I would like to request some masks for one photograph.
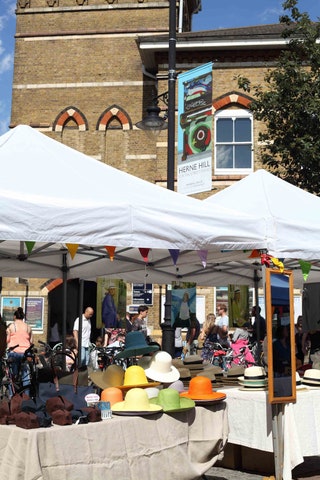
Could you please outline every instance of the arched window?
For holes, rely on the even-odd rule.
[[[214,169],[216,175],[239,174],[250,174],[253,170],[253,116],[249,110],[241,109],[225,109],[216,111],[214,118],[215,124],[215,142]]]

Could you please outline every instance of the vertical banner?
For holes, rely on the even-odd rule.
[[[96,320],[96,327],[100,329],[103,325],[102,320],[102,304],[105,297],[109,292],[109,289],[112,289],[113,299],[117,312],[121,327],[124,321],[125,317],[126,309],[126,283],[120,279],[116,279],[105,277],[97,277],[97,287]]]
[[[178,76],[178,164],[177,168],[178,192],[185,194],[193,194],[211,190],[212,186],[212,131],[213,127],[212,104],[212,64],[211,62],[199,67],[195,68]]]
[[[229,325],[232,327],[240,327],[244,325],[249,319],[249,286],[240,285],[229,285],[228,290],[229,306],[228,304],[229,318]]]
[[[189,327],[191,317],[196,315],[196,287],[190,288],[176,288],[172,290],[172,296],[171,319],[171,324],[177,327]]]

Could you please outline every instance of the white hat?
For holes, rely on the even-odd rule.
[[[145,370],[145,374],[150,379],[165,383],[172,383],[180,378],[180,374],[178,369],[172,365],[172,358],[170,354],[164,351],[157,351],[151,358],[149,365]]]

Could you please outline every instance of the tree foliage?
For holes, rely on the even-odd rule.
[[[320,23],[311,21],[307,13],[301,13],[297,8],[298,0],[288,0],[283,3],[284,15],[280,17],[280,22],[284,27],[282,37],[288,40],[288,47],[281,52],[275,68],[268,70],[264,78],[265,85],[252,86],[249,78],[239,77],[238,82],[239,87],[248,92],[252,90],[254,97],[251,108],[255,118],[264,123],[264,128],[259,136],[262,146],[261,156],[263,164],[267,166],[268,170],[287,181],[316,195],[320,195],[320,46],[319,41]]]

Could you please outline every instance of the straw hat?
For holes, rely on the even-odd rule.
[[[161,382],[148,382],[144,369],[138,365],[129,366],[125,372],[123,384],[118,387],[122,390],[127,390],[133,388],[133,387],[140,388],[154,387],[159,385]]]
[[[189,369],[190,368],[183,367],[178,369],[179,371],[180,379],[183,380],[187,380],[191,379],[191,373]]]
[[[204,370],[203,372],[197,374],[197,376],[203,376],[208,378],[212,381],[210,382],[216,382],[216,378],[214,373],[211,370],[207,371]]]
[[[114,364],[109,366],[105,370],[101,371],[97,371],[90,373],[90,377],[93,383],[102,389],[105,389],[109,387],[118,387],[123,384],[124,376],[124,371],[122,367]]]
[[[148,345],[146,341],[145,337],[142,331],[134,331],[126,334],[124,350],[117,354],[115,358],[127,358],[142,355],[153,352],[159,350],[159,346],[155,345]]]
[[[184,366],[184,364],[182,359],[180,358],[173,358],[172,361],[172,365],[176,367],[177,368],[185,367]]]
[[[195,403],[192,399],[186,398],[181,397],[178,391],[171,388],[167,388],[160,391],[158,397],[151,399],[150,402],[161,406],[164,412],[168,413],[179,412],[191,409],[195,407]]]
[[[312,369],[307,369],[304,373],[304,375],[302,379],[302,383],[305,385],[312,387],[316,387],[320,388],[320,370],[311,368]]]
[[[180,393],[184,391],[185,391],[184,384],[180,379],[170,384],[168,388],[171,388],[176,390]]]
[[[148,367],[144,370],[147,377],[153,380],[165,383],[170,383],[175,381],[179,379],[180,374],[178,369],[172,365],[172,358],[170,354],[164,351],[160,351],[155,353],[152,357]]]
[[[258,389],[265,388],[267,384],[267,380],[266,373],[263,367],[259,366],[254,366],[244,369],[244,375],[238,377],[238,381],[240,385],[246,389]]]
[[[203,372],[207,372],[206,373],[210,372],[214,374],[216,376],[222,376],[223,374],[223,369],[221,367],[213,365],[209,365],[204,367]]]
[[[206,377],[200,376],[196,376],[190,380],[189,389],[188,391],[180,393],[180,396],[190,398],[194,400],[215,400],[222,399],[226,398],[226,394],[220,392],[216,392],[212,390],[212,385],[210,379]]]
[[[242,366],[234,366],[229,369],[227,373],[227,378],[232,378],[239,377],[239,376],[244,374],[245,370],[246,369]]]
[[[124,401],[119,402],[113,405],[112,410],[113,413],[122,412],[141,413],[156,413],[162,411],[162,407],[160,405],[152,404],[150,402],[147,393],[144,389],[140,388],[132,388],[127,394]]]
[[[114,406],[112,405],[118,402],[123,401],[123,394],[121,390],[121,389],[114,387],[110,387],[105,389],[101,392],[101,402],[110,402],[110,406]]]
[[[146,387],[145,390],[147,394],[149,399],[153,398],[158,396],[160,389],[156,387]]]
[[[194,364],[202,364],[203,362],[203,360],[201,356],[197,355],[190,355],[186,357],[185,357],[183,361],[184,365],[187,365],[189,368],[189,365]]]

